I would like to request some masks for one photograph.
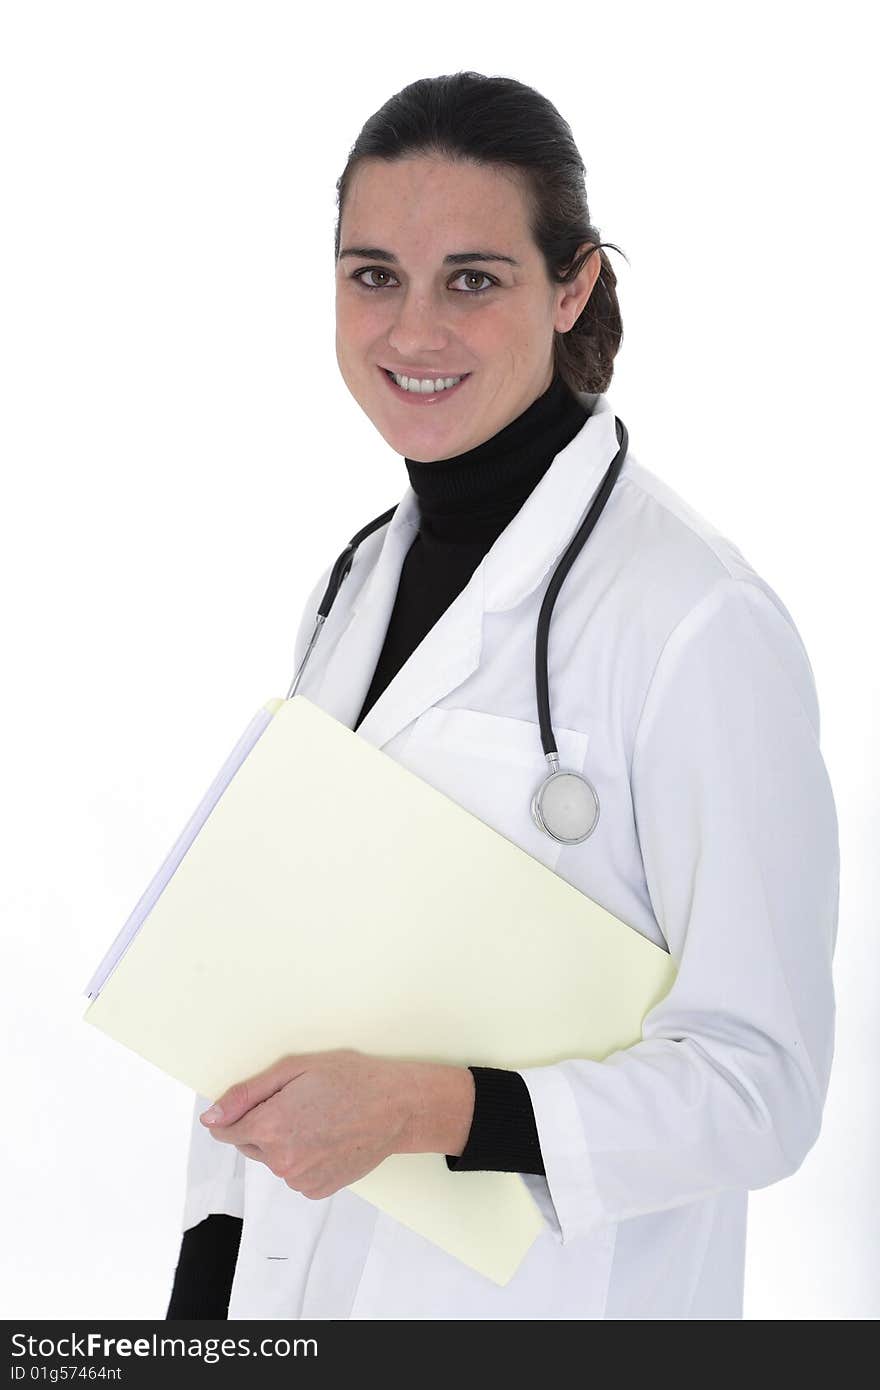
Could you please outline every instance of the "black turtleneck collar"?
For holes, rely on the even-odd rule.
[[[410,484],[418,499],[422,533],[433,538],[453,540],[475,540],[483,533],[502,530],[537,484],[555,457],[577,434],[588,417],[587,411],[556,370],[548,388],[511,422],[474,448],[447,459],[425,462],[405,458]]]

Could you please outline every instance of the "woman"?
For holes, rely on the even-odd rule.
[[[567,124],[545,97],[515,81],[467,72],[412,83],[366,122],[340,181],[336,247],[337,359],[348,389],[390,446],[404,457],[410,486],[390,522],[361,543],[299,691],[473,812],[673,956],[679,972],[670,993],[644,1020],[642,1041],[599,1062],[574,1057],[542,1068],[443,1067],[340,1051],[288,1058],[219,1097],[219,1118],[194,1111],[183,1243],[168,1316],[395,1319],[741,1318],[747,1194],[795,1172],[818,1135],[833,1051],[832,955],[837,926],[838,850],[835,806],[820,751],[818,706],[809,662],[788,610],[737,549],[629,453],[594,533],[568,574],[552,615],[548,678],[561,765],[583,769],[597,788],[602,814],[585,842],[562,846],[531,819],[530,795],[546,773],[535,709],[535,629],[548,580],[619,447],[607,391],[622,330],[613,272],[589,218],[581,160]],[[392,1152],[445,1152],[449,1169],[519,1172],[544,1216],[544,1227],[509,1284],[498,1287],[346,1189]],[[306,602],[294,657],[300,665],[330,566]]]

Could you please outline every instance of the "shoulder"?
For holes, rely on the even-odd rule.
[[[718,579],[733,578],[756,584],[770,596],[772,592],[734,542],[662,479],[630,454],[618,481],[619,503],[622,523],[627,526],[635,549],[645,557],[646,563],[655,564],[699,589],[711,587]]]
[[[673,615],[679,607],[681,617],[725,581],[736,581],[727,585],[760,603],[759,595],[777,609],[781,617],[794,628],[794,620],[776,590],[758,573],[734,541],[691,505],[659,476],[629,455],[617,483],[617,541],[627,540],[626,563],[670,604]]]
[[[806,649],[791,612],[773,586],[757,572],[735,542],[652,471],[629,454],[616,486],[617,495],[614,522],[607,538],[614,552],[617,577],[630,612],[637,605],[645,677],[652,677],[657,667],[671,668],[677,652],[699,645],[717,652],[727,647],[746,666],[766,659],[768,652],[800,692],[802,702],[817,726],[818,712],[813,674]]]

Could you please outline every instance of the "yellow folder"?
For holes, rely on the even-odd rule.
[[[286,1054],[345,1047],[409,1060],[519,1068],[547,1065],[569,1057],[601,1059],[640,1040],[643,1016],[669,991],[676,971],[670,956],[513,843],[305,698],[268,701],[250,725],[93,977],[85,1019],[198,1093],[212,1098]],[[519,1173],[450,1172],[442,1154],[395,1154],[349,1189],[497,1283],[506,1285],[545,1222]]]

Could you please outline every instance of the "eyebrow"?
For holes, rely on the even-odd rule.
[[[451,253],[444,257],[443,264],[456,265],[477,261],[490,262],[502,262],[515,266],[520,264],[514,258],[494,251],[469,251],[465,252]],[[339,252],[339,260],[349,256],[383,261],[393,264],[399,264],[398,259],[392,252],[374,247],[349,246]]]

